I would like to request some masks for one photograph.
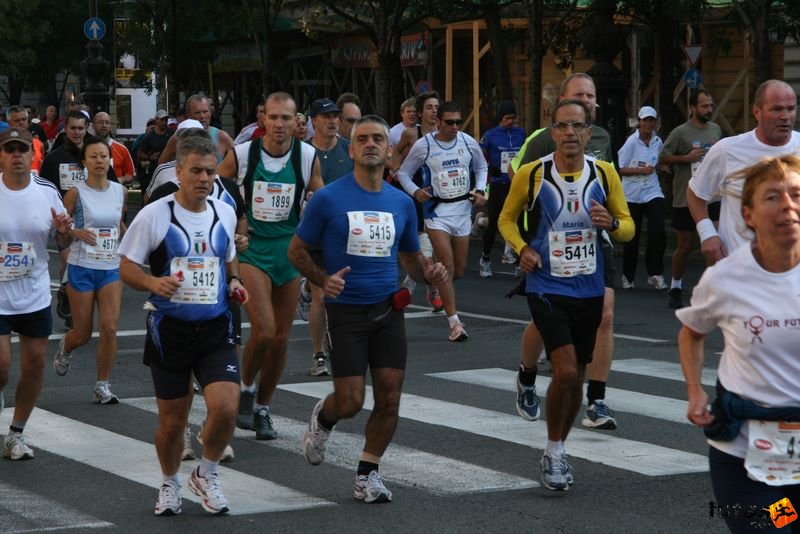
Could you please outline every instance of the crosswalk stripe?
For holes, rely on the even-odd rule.
[[[55,501],[0,481],[0,522],[3,534],[17,534],[61,530],[80,530],[116,527],[113,523],[107,522],[63,505]]]
[[[681,367],[679,363],[658,361],[640,358],[633,359],[614,360],[612,364],[612,371],[622,372],[627,373],[682,382],[685,380]],[[717,369],[703,368],[701,381],[703,385],[711,386],[716,385]]]
[[[30,417],[32,424],[26,434],[32,447],[74,460],[112,474],[156,489],[160,486],[162,475],[153,444],[143,442],[37,408]],[[335,504],[226,467],[219,467],[223,492],[231,503],[232,515],[295,510]],[[197,462],[183,462],[180,471],[182,481],[190,474]],[[188,490],[184,483],[183,499],[199,503],[200,499]],[[0,427],[9,425],[12,410],[6,410],[0,417]]]
[[[465,494],[488,491],[525,489],[540,486],[536,481],[406,447],[392,444],[382,458],[381,471],[389,483],[397,483],[418,489],[423,489],[439,495]],[[364,445],[364,436],[336,431],[326,447],[325,463],[352,470]],[[279,436],[276,440],[255,442],[302,455],[301,440],[307,428],[307,423],[272,414],[272,419]],[[202,397],[196,395],[190,414],[190,423],[200,425],[205,417],[205,405]],[[157,409],[154,398],[123,399],[126,404],[155,413]],[[235,437],[253,439],[255,433],[236,428]]]
[[[708,464],[706,456],[611,436],[605,433],[572,428],[567,445],[567,452],[571,456],[650,476],[691,473],[708,471]],[[543,445],[547,440],[546,424],[528,424],[517,416],[455,403],[404,393],[400,404],[400,417],[434,425],[438,425],[504,441],[528,446]],[[322,398],[332,391],[332,384],[328,382],[311,382],[279,385],[280,389],[316,398]],[[365,409],[372,409],[372,391],[368,386],[365,398]]]
[[[635,392],[627,390],[607,387],[606,393],[616,412],[633,413],[679,423],[690,424],[686,417],[688,402],[676,399]],[[428,376],[491,388],[516,393],[516,371],[497,368],[488,368],[436,373],[429,374]],[[550,377],[539,375],[536,380],[537,391],[542,398],[551,382]]]

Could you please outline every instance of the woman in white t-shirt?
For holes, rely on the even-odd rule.
[[[71,352],[89,342],[92,334],[94,306],[97,302],[100,335],[96,358],[96,384],[94,390],[94,401],[103,404],[117,404],[118,398],[110,391],[109,380],[117,349],[116,332],[122,297],[122,284],[119,274],[118,244],[125,230],[124,219],[127,191],[122,185],[107,180],[107,172],[112,160],[108,144],[96,138],[89,138],[84,143],[81,155],[81,163],[86,172],[86,180],[69,190],[64,197],[65,208],[75,221],[75,227],[69,232],[73,239],[68,256],[68,293],[72,309],[74,327],[62,338],[53,363],[57,374],[62,377],[69,371]]]
[[[741,201],[743,222],[756,234],[751,246],[742,246],[722,261],[707,269],[693,293],[690,307],[675,311],[683,325],[679,337],[680,358],[687,384],[688,400],[688,418],[693,424],[703,427],[710,446],[709,455],[711,477],[716,499],[716,512],[726,519],[729,528],[735,532],[772,525],[771,519],[786,520],[798,517],[784,498],[800,506],[800,346],[800,157],[783,156],[760,162],[743,170],[738,177],[744,181]],[[707,405],[708,397],[701,384],[704,337],[716,327],[722,329],[725,344],[718,371],[717,396],[712,406]],[[772,516],[762,510],[771,508]]]

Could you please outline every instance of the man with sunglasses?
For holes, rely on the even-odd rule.
[[[465,270],[470,236],[472,204],[484,206],[488,166],[480,146],[473,138],[458,130],[463,121],[460,108],[455,102],[444,102],[438,109],[439,126],[437,130],[424,136],[413,145],[398,171],[398,178],[405,191],[422,204],[426,231],[430,238],[436,259],[447,267],[449,278],[447,282],[439,287],[449,325],[449,340],[453,342],[467,341],[468,335],[456,312],[456,301],[453,282],[463,276]],[[423,182],[421,187],[414,183],[412,178],[418,169],[422,169]]]
[[[597,330],[602,319],[605,288],[601,230],[608,231],[618,240],[626,241],[633,237],[634,225],[627,208],[621,181],[612,164],[600,161],[584,153],[591,131],[591,112],[581,100],[565,99],[556,104],[551,134],[556,146],[555,152],[519,169],[499,218],[500,231],[520,257],[520,268],[527,273],[525,290],[531,315],[542,337],[553,366],[552,381],[547,393],[547,422],[548,440],[540,465],[543,485],[550,490],[567,491],[574,481],[567,459],[564,443],[581,405],[583,380],[586,367],[592,360]],[[527,203],[529,213],[529,241],[522,238],[517,221]]]
[[[65,247],[70,243],[67,234],[72,220],[67,214],[58,191],[54,185],[31,172],[33,137],[27,129],[12,127],[0,134],[0,166],[3,170],[0,181],[0,256],[3,260],[0,264],[0,413],[4,405],[3,390],[8,381],[11,362],[11,331],[17,332],[20,338],[20,375],[16,388],[15,406],[10,428],[4,439],[3,457],[13,460],[33,458],[34,453],[23,436],[23,431],[35,405],[43,383],[43,372],[48,339],[52,331],[51,298],[47,246],[49,238],[55,230],[58,244]]]

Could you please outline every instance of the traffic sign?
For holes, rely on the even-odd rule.
[[[416,89],[416,94],[419,94],[427,92],[431,90],[431,83],[426,80],[421,80],[416,84],[415,91]]]
[[[681,47],[686,57],[690,64],[690,67],[694,67],[697,63],[705,45],[685,45]]]
[[[86,37],[91,40],[102,40],[106,32],[106,24],[99,18],[93,17],[86,20],[83,26],[83,32]]]
[[[695,69],[688,69],[684,76],[684,80],[687,86],[691,89],[695,89],[702,84],[702,76],[699,70]]]

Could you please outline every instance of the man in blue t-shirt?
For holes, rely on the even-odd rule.
[[[316,192],[306,207],[304,216],[289,247],[288,257],[300,272],[324,291],[332,348],[330,357],[335,391],[316,404],[303,443],[304,456],[311,465],[323,462],[326,442],[333,427],[339,420],[355,416],[363,407],[367,367],[371,370],[375,407],[367,423],[366,440],[357,469],[354,497],[367,503],[391,501],[392,493],[384,485],[379,470],[380,459],[390,442],[397,424],[401,388],[404,376],[407,352],[403,309],[411,299],[407,289],[398,290],[398,258],[406,272],[418,281],[439,285],[447,281],[447,269],[440,263],[433,264],[420,253],[415,208],[410,197],[383,181],[385,163],[390,154],[388,125],[378,116],[368,115],[355,122],[349,152],[354,161],[354,171]],[[310,253],[312,246],[319,243],[323,250],[324,268],[316,264]]]

